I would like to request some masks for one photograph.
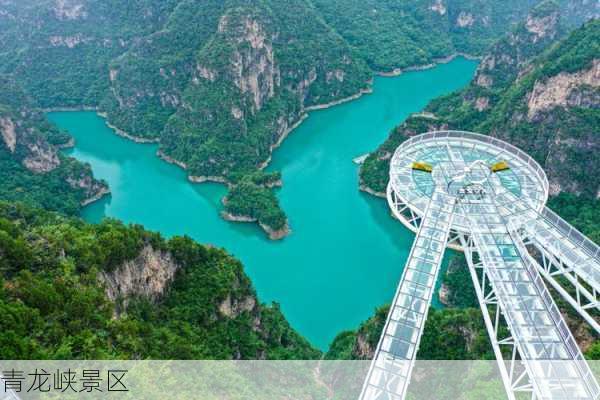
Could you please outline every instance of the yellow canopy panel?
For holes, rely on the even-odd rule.
[[[498,172],[510,169],[510,168],[507,162],[505,161],[501,161],[494,164],[490,167],[492,172]]]
[[[432,172],[433,168],[431,165],[425,162],[413,162],[411,165],[412,169],[414,170],[418,170],[430,173]]]

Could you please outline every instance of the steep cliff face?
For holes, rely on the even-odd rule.
[[[503,93],[496,106],[479,129],[510,141],[533,155],[543,166],[549,178],[551,186],[551,196],[563,191],[596,197],[600,194],[600,163],[594,155],[600,150],[600,140],[595,133],[600,117],[600,60],[597,55],[600,44],[600,20],[595,20],[587,24],[531,63],[530,67]]]
[[[379,192],[387,183],[388,162],[384,156],[391,153],[396,146],[407,137],[440,126],[491,134],[518,146],[533,156],[544,168],[550,180],[551,196],[563,191],[596,197],[600,189],[600,163],[594,155],[600,150],[600,142],[596,132],[600,114],[598,46],[600,42],[600,21],[593,20],[566,36],[556,12],[556,4],[544,3],[532,12],[528,19],[504,39],[497,43],[484,58],[471,85],[461,92],[433,101],[426,110],[434,118],[412,117],[395,130],[386,143],[363,164],[361,176],[367,187]]]
[[[13,122],[10,118],[0,118],[0,127],[3,139],[6,146],[12,154],[15,152],[16,144],[16,135],[15,126]]]
[[[590,68],[570,73],[562,72],[557,75],[535,81],[532,91],[527,95],[528,103],[528,115],[529,120],[534,121],[543,113],[558,107],[569,108],[592,108],[597,107],[600,103],[600,91],[596,90],[600,87],[600,59],[594,59]]]
[[[389,72],[414,65],[431,63],[436,60],[459,52],[474,55],[484,55],[493,43],[513,29],[515,25],[522,22],[539,1],[495,1],[447,0],[407,1],[403,2],[374,0],[361,1],[353,0],[316,0],[315,4],[329,23],[361,53],[375,70]],[[597,3],[587,0],[561,0],[555,2],[564,18],[565,23],[572,27],[578,26],[586,20],[600,15],[600,10]],[[526,26],[541,38],[545,36],[546,25],[552,29],[552,21],[531,18]]]
[[[287,3],[271,0],[252,2],[237,1],[223,2],[209,2],[204,9],[192,2],[183,2],[173,11],[163,29],[142,39],[122,56],[112,62],[107,73],[111,89],[101,104],[112,124],[134,136],[160,140],[160,152],[163,157],[187,169],[190,179],[194,182],[215,181],[235,184],[233,176],[255,173],[269,162],[272,151],[303,118],[308,107],[336,101],[355,95],[367,86],[370,73],[365,63],[356,57],[352,49],[325,23],[308,3],[302,0]],[[244,193],[246,200],[259,190],[270,200],[266,211],[278,224],[271,224],[253,213],[245,216],[256,219],[272,238],[279,239],[289,232],[276,200],[270,189],[252,186],[252,193]],[[173,45],[181,50],[173,53]]]
[[[283,2],[270,0],[253,2],[233,1],[209,1],[202,8],[192,1],[181,1],[170,14],[161,29],[137,41],[121,56],[111,62],[106,75],[110,88],[101,105],[114,125],[134,136],[161,139],[161,153],[187,167],[194,181],[226,177],[233,172],[251,172],[264,165],[273,149],[300,118],[307,107],[339,100],[357,93],[366,86],[370,74],[364,62],[356,57],[352,50],[319,16],[306,1]]]
[[[231,75],[234,84],[239,90],[243,96],[247,96],[248,107],[252,115],[259,112],[267,101],[275,95],[275,90],[279,88],[281,82],[279,69],[275,62],[273,48],[273,37],[269,37],[262,23],[250,16],[243,16],[237,25],[235,35],[237,43],[229,61],[230,68],[225,71],[225,75]],[[225,15],[220,19],[218,32],[223,33],[231,30],[229,26],[230,15]],[[231,113],[235,117],[236,112]]]
[[[120,266],[112,272],[103,272],[99,275],[99,279],[105,284],[107,298],[117,304],[116,312],[119,312],[126,309],[129,299],[133,297],[142,297],[154,302],[158,301],[164,294],[170,284],[173,280],[177,271],[180,267],[174,260],[170,253],[154,249],[151,245],[146,245],[135,259],[126,261]]]
[[[319,359],[320,353],[290,327],[277,306],[258,303],[254,290],[240,263],[221,249],[205,247],[183,236],[165,240],[156,233],[146,231],[140,226],[127,226],[115,220],[105,220],[98,224],[88,224],[77,218],[70,218],[19,204],[0,201],[0,274],[3,284],[0,301],[9,324],[4,324],[0,357],[14,359],[176,359]]]
[[[216,71],[203,70],[201,65],[196,63],[195,54],[203,48],[217,30],[218,21],[223,12],[224,2],[215,0],[203,2],[201,7],[194,1],[180,1],[168,16],[160,29],[136,40],[124,50],[124,54],[112,60],[102,78],[108,80],[109,88],[102,101],[101,106],[107,113],[111,123],[135,137],[159,138],[170,116],[181,106],[183,91],[190,81],[196,81],[204,76],[209,77]]]
[[[56,148],[51,147],[49,144],[41,140],[36,141],[27,145],[26,144],[28,155],[23,160],[23,165],[31,171],[39,173],[52,171],[59,166],[60,162],[58,158]]]
[[[502,89],[514,81],[521,71],[525,70],[528,63],[564,33],[564,29],[560,25],[560,8],[554,3],[545,3],[540,7],[536,8],[515,30],[511,32],[492,47],[482,60],[474,79],[476,85],[493,91]],[[482,90],[489,100],[492,94]]]
[[[38,173],[50,172],[61,164],[57,154],[57,149],[48,143],[46,134],[40,130],[40,124],[44,118],[33,108],[31,99],[27,98],[13,80],[8,77],[0,77],[0,87],[4,92],[0,97],[0,133],[4,143],[1,143],[10,154],[31,172]]]
[[[156,0],[125,2],[109,2],[102,0],[54,0],[41,2],[27,1],[3,1],[0,5],[0,43],[4,44],[0,60],[0,72],[13,73],[28,92],[34,94],[40,107],[93,106],[98,104],[107,86],[107,68],[108,62],[126,51],[138,38],[156,30],[164,21],[176,1],[170,0]]]
[[[162,157],[187,169],[193,182],[215,181],[233,183],[232,175],[253,173],[267,165],[272,151],[304,117],[307,109],[363,94],[374,71],[401,72],[402,68],[427,64],[459,52],[478,55],[528,13],[537,1],[422,0],[405,2],[373,0],[295,0],[291,1],[269,0],[149,0],[129,2],[109,2],[102,0],[54,0],[45,2],[4,0],[0,5],[0,72],[12,72],[42,107],[98,107],[122,135],[139,140],[159,142]],[[484,89],[493,90],[512,72],[524,70],[528,54],[504,52],[509,58],[487,59],[478,77],[480,91],[468,96],[469,110],[481,113],[494,107],[498,98]],[[504,45],[511,50],[527,48],[518,44],[525,39],[541,49],[557,33],[554,15],[533,15],[522,26],[523,32],[508,39]],[[571,26],[598,14],[598,5],[588,0],[559,0],[558,7]],[[42,171],[57,164],[51,153],[38,143],[35,157],[27,159],[27,167]],[[10,125],[5,121],[1,139],[13,148]],[[284,233],[280,225],[267,228],[279,236]]]
[[[73,213],[83,203],[100,197],[109,191],[104,183],[94,180],[90,167],[59,155],[58,148],[67,144],[70,139],[66,134],[60,132],[48,122],[40,111],[36,109],[33,100],[26,96],[13,79],[7,76],[0,76],[0,164],[3,178],[0,182],[0,192],[2,197],[18,200],[28,200],[37,205],[45,204],[51,208]],[[40,187],[49,188],[53,191],[64,190],[64,193],[45,193]]]

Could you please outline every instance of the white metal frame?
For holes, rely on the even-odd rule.
[[[493,200],[489,205],[465,204],[457,206],[453,224],[447,236],[447,247],[463,250],[509,400],[515,399],[518,393],[530,393],[532,399],[569,399],[573,398],[600,399],[600,389],[543,281],[542,276],[565,298],[599,334],[600,326],[592,314],[600,310],[598,296],[600,289],[600,248],[544,206],[548,197],[548,182],[544,171],[532,158],[512,145],[490,137],[463,131],[439,131],[416,136],[399,145],[390,164],[390,182],[387,188],[387,199],[393,215],[414,232],[420,232],[430,198],[439,189],[440,173],[435,184],[414,178],[409,164],[425,156],[440,162],[433,175],[441,171],[449,191],[454,178],[462,179],[479,167],[483,171],[484,162],[471,159],[481,154],[490,156],[485,161],[506,159],[515,171],[513,179],[505,183],[495,176],[484,179]],[[516,257],[517,264],[511,261],[507,265],[519,265],[514,271],[502,266],[504,257],[497,252],[509,247]],[[510,299],[504,283],[514,281],[515,290],[526,290],[523,298]],[[382,397],[361,395],[362,399],[404,399],[410,373],[403,389],[394,396]],[[495,241],[498,234],[506,240],[488,249],[489,240]],[[574,376],[562,376],[556,372],[566,367]],[[545,326],[536,327],[534,320],[543,317]],[[520,327],[521,314],[532,321]],[[496,285],[503,288],[501,299],[496,292]],[[489,216],[486,223],[486,214],[478,215],[478,210],[487,210]],[[507,328],[510,333],[504,338],[499,334]],[[525,308],[531,299],[534,309]],[[508,273],[512,275],[509,281],[504,280]],[[525,281],[519,282],[521,273]]]

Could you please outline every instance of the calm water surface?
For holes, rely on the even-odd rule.
[[[69,131],[76,138],[76,147],[66,153],[91,164],[95,175],[109,183],[112,195],[85,208],[82,217],[94,223],[105,217],[115,217],[126,222],[139,223],[166,236],[186,234],[201,242],[223,247],[242,260],[262,302],[277,301],[293,326],[319,348],[325,349],[337,333],[357,327],[359,323],[372,315],[375,308],[391,301],[411,245],[414,235],[391,217],[386,202],[358,191],[358,166],[352,163],[353,158],[374,149],[385,140],[389,131],[411,113],[419,111],[432,99],[466,85],[474,73],[477,63],[463,59],[457,60],[430,70],[408,73],[392,78],[377,77],[374,82],[374,93],[355,101],[324,110],[312,112],[307,120],[289,136],[275,153],[269,170],[282,170],[284,185],[277,193],[294,232],[282,241],[271,242],[256,225],[226,222],[219,217],[220,200],[226,193],[225,187],[217,184],[193,184],[188,182],[184,171],[156,158],[156,145],[135,143],[117,136],[94,112],[51,112],[48,117],[60,127]]]

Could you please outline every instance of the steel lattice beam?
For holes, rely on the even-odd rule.
[[[544,207],[548,194],[548,181],[541,167],[530,157],[510,144],[483,135],[457,131],[439,131],[416,136],[401,144],[390,161],[390,182],[387,189],[387,200],[394,216],[417,234],[392,310],[361,396],[364,400],[404,398],[416,352],[406,359],[385,351],[394,368],[404,368],[401,380],[381,362],[380,351],[394,319],[393,313],[418,243],[423,243],[422,230],[432,227],[431,203],[455,207],[453,223],[437,226],[445,232],[445,246],[463,250],[508,397],[513,400],[517,393],[528,392],[532,399],[600,399],[600,389],[544,283],[545,278],[598,332],[600,327],[592,314],[600,309],[598,295],[600,288],[600,248],[561,219]],[[503,165],[509,173],[497,174],[487,166],[491,163]],[[381,369],[375,385],[381,390],[369,391],[376,368]],[[422,322],[415,341],[411,342],[417,349],[422,327]],[[394,365],[398,358],[409,363]],[[572,290],[563,287],[566,282]]]

